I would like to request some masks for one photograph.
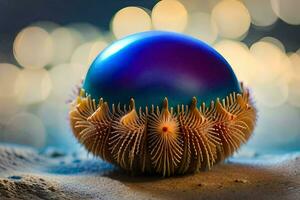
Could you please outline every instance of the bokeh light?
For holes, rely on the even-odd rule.
[[[240,42],[229,40],[222,40],[215,44],[214,47],[229,63],[231,65],[239,80],[243,82],[247,85],[251,83],[252,79],[254,79],[256,75],[256,71],[257,65],[254,58],[250,53],[248,47],[244,44]]]
[[[11,97],[16,95],[16,91],[14,89],[16,81],[16,80],[18,77],[20,70],[19,68],[18,68],[14,65],[6,63],[0,63],[0,98],[3,97]]]
[[[297,73],[298,77],[296,77],[289,82],[288,87],[289,92],[288,101],[290,104],[296,107],[300,107],[300,80],[299,73],[298,75]]]
[[[102,36],[102,33],[99,28],[91,24],[87,23],[72,23],[67,26],[68,29],[70,30],[74,37],[81,40],[81,43],[86,42],[92,41],[97,39]]]
[[[210,14],[201,12],[194,12],[196,13],[191,13],[189,16],[187,28],[186,27],[185,33],[201,40],[209,44],[211,44],[217,39],[218,33],[216,22],[212,19]]]
[[[8,121],[6,125],[5,126],[5,132],[0,135],[1,139],[1,141],[17,143],[18,144],[27,145],[40,148],[41,146],[42,148],[45,143],[46,136],[45,132],[45,128],[42,121],[36,116],[30,113],[23,112],[17,114],[10,119]]]
[[[31,69],[37,69],[42,68],[49,64],[52,58],[53,52],[53,44],[52,39],[47,31],[39,27],[27,27],[20,32],[15,39],[13,46],[14,54],[16,59],[20,65],[26,68]]]
[[[300,54],[296,53],[293,53],[289,55],[289,57],[292,67],[292,74],[298,78],[300,78]]]
[[[79,64],[71,63],[66,63],[64,64],[60,64],[56,66],[55,66],[49,71],[52,82],[53,88],[50,96],[55,98],[61,102],[65,103],[65,102],[71,98],[72,92],[75,87],[81,83],[81,78],[82,80],[83,76],[87,69],[87,67]]]
[[[144,9],[137,7],[126,7],[117,12],[113,18],[111,25],[112,31],[117,39],[121,38],[128,35],[135,33],[151,30],[152,26],[151,23],[151,19],[149,15]]]
[[[257,67],[257,72],[255,81],[257,82],[264,83],[274,81],[278,79],[279,79],[288,73],[290,69],[289,63],[287,61],[287,57],[278,47],[271,43],[263,41],[258,41],[251,46],[250,49],[251,54],[262,64]]]
[[[86,69],[88,68],[89,56],[90,52],[92,48],[93,44],[92,42],[86,42],[88,43],[84,43],[76,48],[73,53],[70,60],[71,63],[74,63],[82,65]]]
[[[288,93],[289,91],[287,82],[283,80],[278,80],[280,81],[275,81],[267,82],[263,84],[252,84],[253,93],[254,93],[255,100],[266,107],[277,107],[284,104],[287,101],[288,97]]]
[[[76,146],[76,142],[74,139],[72,133],[71,135],[70,127],[68,122],[69,104],[62,100],[59,100],[53,96],[50,96],[49,98],[37,107],[35,113],[44,123],[46,129],[46,133],[47,137],[46,144],[48,146],[54,146],[62,150],[66,148],[70,151],[72,151],[78,148],[78,143]]]
[[[250,15],[247,9],[244,5],[244,4],[239,1],[235,0],[222,0],[213,8],[212,12],[212,16],[216,23],[219,31],[219,35],[225,38],[229,38],[231,39],[238,38],[244,35],[248,30],[250,26],[251,20]]]
[[[276,38],[267,36],[268,37],[264,37],[259,41],[262,41],[270,43],[276,46],[283,52],[284,52],[286,51],[284,46],[281,41],[280,41],[277,39]]]
[[[185,7],[189,13],[198,12],[211,13],[211,12],[214,7],[220,0],[180,0],[180,1]]]
[[[38,22],[34,22],[29,25],[29,27],[38,27],[42,28],[42,29],[47,31],[49,33],[60,27],[60,25],[52,21],[36,21]]]
[[[299,132],[300,128],[300,118],[299,111],[293,107],[288,105],[289,104],[285,104],[277,107],[265,107],[261,105],[258,105],[259,109],[259,116],[254,136],[249,142],[248,146],[258,152],[271,154],[289,152],[297,147],[296,143],[298,143],[300,138]]]
[[[289,89],[289,93],[288,102],[292,105],[296,107],[300,107],[300,67],[300,54],[297,53],[293,53],[289,55],[290,62],[292,67],[291,68],[291,79],[288,84]]]
[[[88,60],[88,64],[89,66],[102,51],[103,50],[108,46],[108,43],[105,41],[104,41],[98,40],[100,41],[93,42],[93,43],[89,52]]]
[[[270,0],[242,0],[242,1],[246,6],[251,16],[252,23],[257,26],[269,26],[273,24],[277,21],[278,17],[277,16],[272,9]]]
[[[25,69],[21,70],[19,75],[16,81],[15,88],[15,90],[17,94],[17,99],[19,104],[22,104],[27,105],[37,103],[42,101],[46,99],[49,95],[52,88],[52,83],[48,72],[44,69],[38,69],[34,70],[30,69]]]
[[[81,43],[80,36],[76,35],[76,33],[74,30],[63,27],[59,27],[51,32],[51,35],[53,43],[53,56],[51,64],[55,65],[60,63],[64,63],[68,61],[70,58],[75,48]]]
[[[20,111],[22,111],[24,108],[18,104],[17,99],[14,97],[2,97],[4,96],[0,97],[0,124],[1,126],[1,122],[6,122],[8,118]]]
[[[185,8],[179,1],[175,0],[163,0],[158,2],[155,6],[152,11],[152,19],[153,27],[157,30],[162,30],[179,32],[183,32],[187,24],[188,18],[188,14]]]
[[[289,24],[296,25],[300,25],[300,15],[299,11],[300,5],[300,1],[298,0],[271,0],[271,4],[273,9],[277,16],[287,23]]]
[[[101,40],[97,41],[91,42],[88,42],[83,44],[77,47],[73,53],[70,60],[71,60],[71,64],[72,63],[83,65],[86,70],[87,70],[90,65],[98,54],[107,46],[107,43],[105,41]]]

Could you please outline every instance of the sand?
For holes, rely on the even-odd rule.
[[[170,178],[154,177],[129,174],[102,161],[91,156],[65,155],[61,153],[53,151],[49,153],[38,153],[35,149],[0,145],[0,199],[96,199],[112,200],[117,199],[206,199],[247,199],[251,200],[268,199],[279,199],[300,200],[300,156],[285,156],[279,161],[273,157],[253,158],[245,160],[239,159],[232,159],[224,163],[215,166],[211,171],[198,173],[184,176],[178,176]]]

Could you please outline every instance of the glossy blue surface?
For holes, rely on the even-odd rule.
[[[203,101],[209,104],[213,100],[217,98],[223,98],[233,92],[241,92],[239,83],[235,75],[230,66],[221,55],[204,43],[196,39],[183,35],[175,33],[156,31],[150,31],[129,36],[114,43],[104,50],[94,61],[89,70],[85,79],[83,87],[87,93],[97,100],[101,97],[110,104],[115,103],[128,104],[131,97],[134,98],[137,106],[161,105],[164,97],[168,97],[170,107],[178,104],[190,104],[192,97],[196,96],[199,102]]]

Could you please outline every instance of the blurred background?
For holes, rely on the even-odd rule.
[[[0,136],[0,142],[27,145],[41,149],[54,148],[70,152],[83,150],[72,135],[68,121],[68,103],[74,96],[73,91],[80,82],[94,58],[108,45],[114,41],[133,33],[151,30],[164,30],[178,32],[192,36],[204,41],[221,53],[231,65],[239,80],[244,82],[246,86],[250,87],[255,99],[259,112],[257,127],[251,140],[240,152],[244,155],[269,154],[277,154],[300,151],[300,4],[300,0],[140,0],[91,0],[87,1],[79,0],[51,0],[46,1],[30,0],[25,1],[11,0],[0,0]]]

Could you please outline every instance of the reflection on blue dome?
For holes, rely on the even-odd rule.
[[[178,104],[189,104],[194,95],[201,101],[208,103],[217,98],[223,98],[232,92],[241,92],[239,83],[229,64],[225,60],[224,58],[208,45],[196,39],[183,35],[175,33],[156,31],[150,31],[129,36],[114,43],[104,50],[96,59],[91,66],[87,74],[83,87],[87,93],[97,100],[102,97],[111,104],[114,103],[128,104],[130,98],[134,97],[137,106],[156,105],[160,105],[164,97],[168,97],[171,106],[175,106]]]

